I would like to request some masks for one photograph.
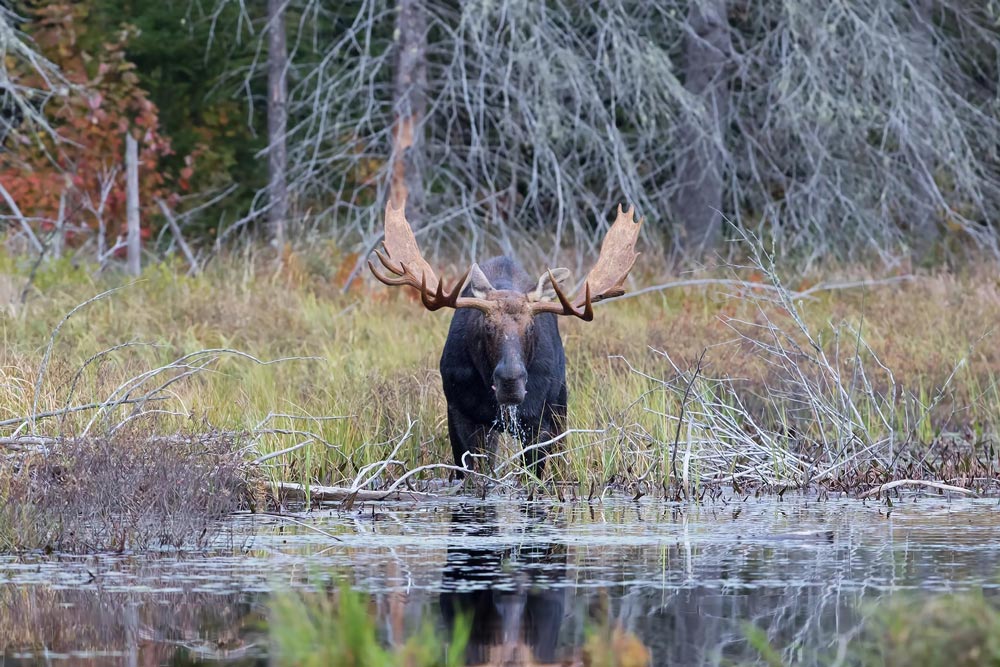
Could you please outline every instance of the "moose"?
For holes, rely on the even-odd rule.
[[[473,266],[449,289],[420,254],[412,228],[405,218],[405,199],[399,208],[388,202],[385,211],[383,249],[374,251],[383,269],[379,270],[370,258],[367,265],[378,280],[387,285],[414,288],[426,310],[455,309],[439,365],[447,404],[448,431],[456,466],[469,469],[467,455],[487,454],[492,464],[501,431],[496,425],[501,424],[521,442],[526,467],[540,479],[548,444],[565,431],[567,405],[566,360],[556,317],[571,316],[591,322],[594,302],[625,294],[623,285],[639,254],[634,250],[642,220],[634,221],[634,208],[624,211],[621,206],[603,241],[599,257],[584,282],[583,295],[571,300],[563,291],[571,272],[563,268],[546,270],[535,282],[511,257],[499,256]]]

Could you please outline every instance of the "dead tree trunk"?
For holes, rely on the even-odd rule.
[[[725,166],[725,155],[721,146],[729,100],[726,71],[731,46],[727,16],[726,0],[691,0],[688,18],[688,30],[684,40],[684,87],[702,100],[705,114],[702,124],[691,118],[682,126],[678,135],[678,150],[684,152],[684,157],[679,161],[677,175],[680,184],[673,206],[674,217],[679,222],[677,248],[688,255],[699,255],[717,248],[721,240]]]
[[[268,0],[269,45],[268,50],[268,98],[267,102],[269,153],[269,202],[268,217],[271,242],[280,254],[284,246],[288,213],[287,168],[287,146],[286,141],[287,119],[287,49],[285,19],[285,0]]]
[[[138,143],[131,133],[126,133],[126,205],[127,227],[127,260],[128,272],[135,277],[141,273],[141,235],[139,211],[138,151]]]
[[[911,232],[908,238],[915,259],[922,261],[929,258],[937,248],[940,238],[940,230],[937,220],[937,213],[941,210],[944,200],[934,180],[933,174],[936,167],[932,153],[911,137],[904,148],[909,164],[907,180],[914,195],[911,208],[907,213]],[[934,14],[935,0],[917,0],[913,4],[912,48],[918,51],[917,56],[930,64],[939,59],[935,46],[934,31]]]
[[[427,22],[421,0],[399,0],[396,21],[396,65],[394,87],[396,120],[393,134],[394,140],[392,160],[391,199],[396,206],[407,199],[414,218],[418,218],[423,210],[423,199],[420,152],[421,146],[421,126],[426,110],[427,73],[426,68],[426,44]]]
[[[66,197],[66,190],[65,186],[60,195],[57,218],[55,224],[51,246],[51,254],[54,259],[60,259],[62,256],[65,233]]]

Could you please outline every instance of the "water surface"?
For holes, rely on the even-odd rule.
[[[459,611],[471,614],[475,623],[467,656],[471,664],[560,664],[577,659],[589,625],[609,621],[632,633],[650,650],[655,665],[721,665],[755,658],[745,639],[745,621],[764,629],[774,645],[794,652],[802,664],[826,664],[858,631],[865,603],[903,592],[916,595],[981,588],[990,596],[1000,588],[1000,520],[997,501],[915,497],[896,501],[892,508],[873,502],[793,496],[742,499],[728,497],[701,505],[607,499],[599,503],[453,501],[424,504],[363,504],[345,513],[335,508],[292,515],[290,519],[245,516],[233,519],[212,554],[77,557],[38,555],[0,558],[0,665],[72,664],[99,665],[267,664],[266,606],[269,593],[281,588],[325,585],[344,580],[370,595],[381,638],[388,642],[401,642],[429,618],[443,628]]]

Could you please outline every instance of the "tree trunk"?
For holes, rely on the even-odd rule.
[[[268,217],[271,242],[280,254],[284,246],[288,213],[287,168],[287,146],[286,141],[287,119],[287,67],[288,61],[285,20],[285,0],[268,0],[269,45],[268,50],[268,98],[267,102],[269,153],[269,202]]]
[[[721,243],[725,164],[725,156],[721,147],[729,101],[726,68],[731,48],[725,0],[691,0],[688,18],[689,29],[684,40],[685,61],[683,67],[685,88],[703,101],[706,122],[699,123],[689,118],[680,129],[678,150],[685,152],[679,161],[676,178],[681,182],[673,206],[674,215],[679,224],[676,246],[687,255],[700,255],[716,248]]]
[[[54,259],[60,259],[62,256],[65,233],[66,194],[67,189],[65,186],[60,195],[58,212],[52,239],[51,250],[51,254]]]
[[[141,274],[141,236],[139,208],[138,153],[138,143],[131,133],[126,133],[126,197],[127,233],[127,260],[128,272],[135,277]]]
[[[937,217],[943,199],[933,178],[935,166],[932,153],[922,147],[917,139],[911,138],[904,146],[908,164],[906,178],[913,196],[912,208],[906,213],[911,231],[908,239],[914,259],[921,262],[932,258],[939,245],[941,235]],[[913,4],[912,46],[927,63],[935,62],[939,57],[936,53],[934,34],[934,12],[935,0],[916,0]]]
[[[420,158],[422,123],[426,110],[427,73],[426,68],[426,40],[427,24],[421,0],[399,0],[396,21],[396,66],[394,86],[396,121],[393,134],[394,141],[392,163],[391,198],[397,207],[406,199],[413,214],[411,220],[417,220],[423,210],[423,186],[420,171],[423,165]]]

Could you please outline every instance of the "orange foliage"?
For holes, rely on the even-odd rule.
[[[26,216],[42,221],[36,225],[43,230],[51,229],[57,217],[61,198],[65,197],[66,240],[73,240],[79,232],[96,233],[103,219],[109,239],[125,232],[125,208],[126,196],[124,154],[125,134],[130,131],[139,143],[139,183],[143,239],[151,234],[150,222],[157,216],[156,197],[171,201],[176,199],[158,165],[162,157],[171,153],[170,140],[159,132],[158,110],[141,87],[133,64],[125,58],[125,44],[135,29],[125,26],[95,54],[86,53],[80,46],[86,9],[82,4],[54,3],[36,9],[29,29],[44,56],[57,64],[74,87],[51,103],[46,110],[49,121],[58,132],[59,138],[43,137],[33,142],[26,139],[0,155],[0,178]],[[178,185],[183,189],[191,176],[194,157],[189,155]],[[43,86],[28,73],[23,77],[27,84]]]

